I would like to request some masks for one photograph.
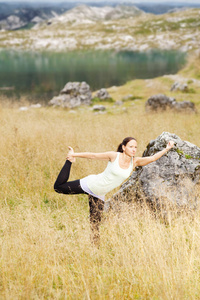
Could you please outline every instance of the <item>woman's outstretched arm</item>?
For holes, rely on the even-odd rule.
[[[161,151],[158,152],[152,156],[144,157],[139,157],[135,158],[135,165],[138,166],[144,166],[159,159],[161,157],[172,148],[173,148],[174,144],[174,142],[173,141],[169,141],[166,147],[166,148]]]
[[[112,151],[100,153],[87,152],[83,152],[79,153],[73,152],[73,153],[70,151],[67,156],[67,159],[70,160],[73,158],[79,157],[80,158],[94,159],[103,160],[108,160],[112,161],[116,158],[117,154],[116,152]]]

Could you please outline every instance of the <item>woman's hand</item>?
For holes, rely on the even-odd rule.
[[[152,156],[142,157],[135,158],[135,166],[146,166],[148,164],[153,162],[157,160],[161,157],[168,151],[172,148],[174,147],[174,143],[173,141],[169,141],[165,149],[162,150],[158,152]]]
[[[174,147],[174,141],[169,141],[166,147],[167,150],[169,150]]]

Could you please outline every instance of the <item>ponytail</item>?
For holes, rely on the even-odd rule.
[[[122,149],[123,144],[125,147],[129,141],[134,140],[136,141],[136,139],[132,137],[128,137],[124,138],[125,139],[121,142],[123,143],[120,143],[117,149],[117,152],[119,152],[123,153],[123,147]]]
[[[119,152],[123,153],[123,151],[122,147],[123,143],[119,144],[119,145],[117,149],[117,152]]]

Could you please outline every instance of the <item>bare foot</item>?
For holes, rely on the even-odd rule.
[[[72,155],[74,152],[73,148],[69,146],[68,145],[69,151],[67,157],[67,159],[71,162],[75,162],[76,161],[75,157],[72,156]]]

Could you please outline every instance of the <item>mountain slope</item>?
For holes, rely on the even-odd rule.
[[[84,6],[81,5],[59,16],[55,17],[36,25],[30,30],[20,30],[12,32],[0,31],[0,48],[29,49],[39,51],[64,51],[77,50],[100,49],[104,50],[109,49],[139,51],[145,51],[154,48],[169,50],[173,50],[178,49],[182,51],[192,51],[200,49],[200,37],[199,33],[200,27],[200,9],[189,9],[182,11],[160,15],[147,14],[137,9],[124,6],[110,7],[105,7],[101,8]]]
[[[80,5],[68,11],[60,16],[54,18],[48,21],[48,25],[49,23],[53,24],[57,24],[62,23],[62,24],[71,22],[74,23],[80,23],[95,22],[108,20],[112,20],[138,16],[144,13],[141,10],[136,7],[132,6],[133,7],[119,5],[115,7],[106,6],[104,7],[95,7],[84,5]]]
[[[14,30],[19,29],[25,26],[32,25],[44,21],[44,20],[52,18],[61,14],[64,12],[63,8],[47,7],[43,8],[43,7],[38,8],[28,7],[29,6],[23,7],[18,7],[16,4],[16,7],[8,5],[9,4],[2,5],[2,3],[0,3],[0,29],[9,30]]]

